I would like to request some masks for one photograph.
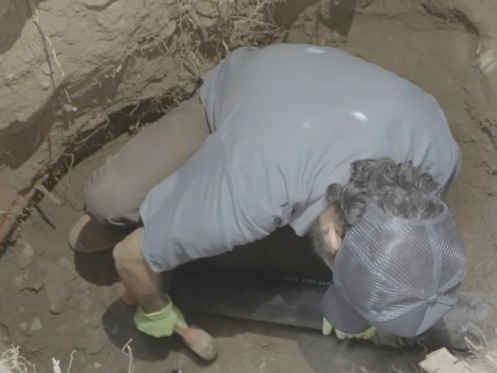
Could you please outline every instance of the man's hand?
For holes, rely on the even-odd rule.
[[[171,299],[167,296],[168,303],[166,307],[160,311],[146,314],[143,311],[140,307],[137,308],[135,313],[134,320],[136,327],[142,332],[146,334],[157,338],[164,337],[168,337],[174,334],[176,328],[183,329],[189,328],[180,310],[172,303]]]
[[[368,340],[374,337],[376,333],[376,328],[372,327],[362,333],[356,334],[347,334],[340,331],[335,328],[335,334],[339,340],[350,339],[357,339]],[[331,335],[334,328],[324,317],[323,319],[323,324],[322,331],[323,335],[327,336]]]
[[[169,296],[165,295],[168,301],[168,305],[161,311],[150,314],[146,314],[138,307],[135,312],[134,321],[137,329],[146,334],[157,338],[170,336],[175,333],[182,337],[183,340],[189,348],[206,361],[213,361],[218,355],[217,347],[214,340],[209,334],[202,330],[195,327],[191,327],[186,323],[182,313],[172,302]],[[126,304],[133,307],[137,305],[133,298],[126,291],[120,299]]]

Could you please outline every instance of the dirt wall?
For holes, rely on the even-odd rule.
[[[264,40],[272,29],[268,21],[270,1],[246,1],[236,2],[229,0],[198,1],[194,0],[80,0],[72,2],[57,0],[0,0],[0,232],[0,239],[25,205],[35,186],[40,184],[50,166],[59,159],[63,151],[83,145],[85,139],[73,137],[79,131],[85,130],[88,135],[92,127],[106,124],[110,113],[148,98],[159,97],[173,88],[185,90],[230,49],[243,44]],[[132,124],[139,124],[141,117],[137,116]]]
[[[493,20],[497,14],[497,4],[491,0],[282,0],[205,0],[80,0],[70,3],[57,0],[0,0],[0,199],[0,239],[5,234],[49,169],[60,157],[63,151],[74,153],[92,134],[92,128],[107,126],[111,113],[150,98],[157,98],[174,88],[188,92],[201,75],[231,49],[240,45],[273,41],[304,42],[338,46],[407,77],[435,95],[444,108],[464,154],[462,181],[453,193],[460,202],[455,207],[460,216],[483,214],[473,206],[495,206],[486,202],[487,195],[495,193],[497,166],[497,139],[495,102],[497,82],[497,25]],[[483,229],[479,218],[461,223],[480,245],[489,243],[481,231],[490,229],[492,214],[489,210]],[[141,124],[146,118],[129,110],[124,115],[133,117],[129,126]],[[74,135],[86,130],[84,137]]]

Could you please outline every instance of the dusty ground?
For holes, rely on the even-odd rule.
[[[343,343],[313,333],[225,319],[203,318],[195,321],[220,339],[222,353],[218,362],[210,367],[202,367],[185,352],[177,341],[151,341],[136,333],[129,322],[129,310],[112,305],[115,299],[112,265],[109,254],[90,260],[75,257],[66,244],[66,236],[82,210],[82,187],[91,170],[99,166],[107,155],[116,152],[127,138],[123,137],[71,170],[70,177],[62,179],[55,189],[54,196],[65,204],[57,206],[49,197],[43,200],[25,223],[17,243],[7,251],[0,262],[0,314],[1,334],[7,342],[21,345],[27,356],[44,372],[50,372],[51,356],[62,359],[65,367],[75,349],[73,372],[127,372],[127,358],[119,351],[131,337],[136,359],[136,372],[162,372],[182,366],[186,373],[199,372],[336,372],[377,372],[417,371],[413,362],[419,357],[418,352],[402,353]],[[283,40],[336,45],[392,70],[414,81],[436,96],[445,110],[454,134],[462,149],[464,162],[461,174],[449,197],[451,206],[467,247],[469,262],[465,290],[496,293],[497,276],[495,227],[497,220],[497,136],[494,107],[494,32],[484,21],[497,15],[496,7],[485,0],[472,7],[468,1],[438,1],[379,0],[346,2],[289,1],[278,22],[283,26],[292,26]],[[356,13],[349,10],[351,2],[356,6]]]

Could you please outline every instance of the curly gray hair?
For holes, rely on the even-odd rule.
[[[354,225],[363,215],[369,205],[376,203],[382,208],[385,213],[411,220],[426,219],[439,215],[443,210],[443,206],[428,196],[440,197],[441,193],[440,185],[435,182],[430,174],[409,162],[398,164],[388,157],[374,160],[360,160],[351,164],[351,175],[348,182],[343,186],[336,183],[329,186],[327,192],[327,197],[336,219],[335,227],[339,235],[343,238],[348,228]],[[317,221],[311,230],[310,235],[316,253],[329,265],[333,261],[335,253],[331,253],[324,243],[322,234]]]
[[[433,201],[428,196],[432,195],[440,197],[440,185],[435,182],[430,174],[413,165],[411,161],[397,165],[390,157],[374,160],[363,160],[352,163],[351,168],[351,175],[348,183],[343,186],[335,183],[329,186],[327,192],[327,198],[337,217],[337,228],[342,235],[360,219],[369,205],[377,203],[386,213],[407,219],[426,219],[440,214],[443,209],[442,205]]]

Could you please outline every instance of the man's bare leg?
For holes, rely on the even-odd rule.
[[[128,296],[132,299],[142,308],[145,313],[157,312],[163,309],[167,304],[167,299],[164,294],[161,282],[161,274],[153,272],[141,253],[140,246],[141,234],[144,228],[139,228],[126,237],[126,238],[115,246],[114,255],[117,269],[123,285],[127,292]]]
[[[161,274],[153,272],[141,253],[140,241],[143,228],[139,228],[129,235],[114,248],[114,256],[117,269],[126,292],[124,296],[124,301],[129,305],[136,303],[141,309],[145,315],[157,315],[169,307],[174,307],[163,291]],[[178,325],[174,328],[174,332],[181,336],[186,344],[196,353],[205,360],[210,361],[216,358],[217,352],[213,338],[204,331],[199,329],[188,327],[180,314]],[[180,313],[179,309],[175,309],[176,314]]]
[[[140,206],[150,190],[184,164],[193,154],[199,150],[210,133],[205,111],[197,92],[193,97],[185,101],[155,123],[142,131],[125,145],[116,155],[108,157],[104,165],[92,173],[85,187],[85,215],[75,224],[69,236],[70,247],[77,252],[90,253],[112,248],[132,231],[142,225],[139,212]]]
[[[203,105],[202,106],[197,92],[192,98],[184,102],[165,116],[133,138],[115,155],[108,158],[103,166],[93,172],[85,188],[85,214],[74,226],[69,236],[69,244],[76,252],[90,253],[113,248],[118,271],[126,288],[126,292],[123,301],[130,305],[138,305],[144,314],[158,310],[159,315],[168,306],[167,298],[162,288],[161,276],[152,271],[141,254],[140,245],[140,229],[142,225],[139,212],[140,205],[152,188],[175,171],[199,149],[210,134],[210,130]],[[213,346],[212,339],[204,332],[189,328],[177,331],[189,346],[207,361],[215,357],[215,349],[202,348],[201,342],[210,341],[207,345]],[[157,334],[152,330],[151,335]]]

